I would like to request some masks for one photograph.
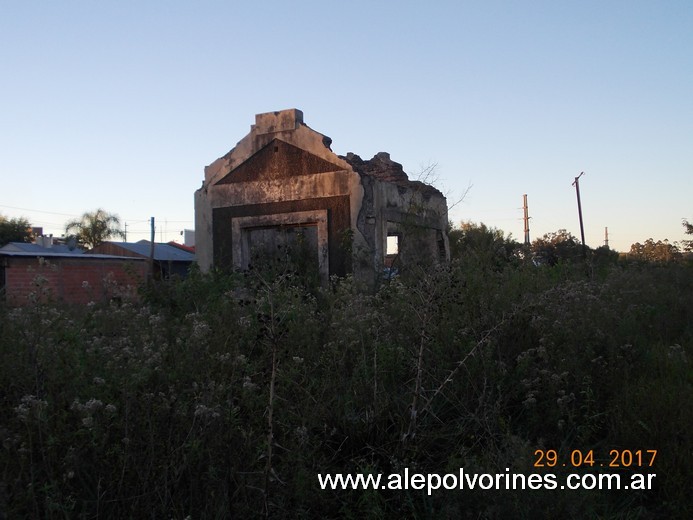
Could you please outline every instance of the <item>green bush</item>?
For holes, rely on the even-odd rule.
[[[324,288],[281,266],[240,274],[194,273],[187,279],[147,287],[140,302],[116,302],[73,308],[43,303],[0,310],[0,435],[2,442],[0,509],[10,518],[120,518],[124,517],[183,518],[269,517],[274,518],[533,518],[541,510],[544,517],[687,518],[691,512],[690,485],[693,378],[690,366],[693,331],[693,269],[683,265],[606,265],[597,273],[562,265],[537,267],[519,260],[489,265],[481,256],[467,255],[436,269],[410,267],[405,276],[387,281],[374,293],[359,292],[351,278],[334,279]],[[537,449],[554,449],[566,458],[572,450],[593,451],[599,462],[608,461],[610,449],[658,450],[656,488],[650,491],[479,491],[371,490],[328,491],[318,488],[318,473],[458,473],[547,472],[534,467]]]

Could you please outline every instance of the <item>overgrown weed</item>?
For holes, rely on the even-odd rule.
[[[693,274],[690,266],[614,266],[594,276],[569,266],[535,267],[519,261],[490,266],[464,257],[445,267],[409,270],[372,293],[357,291],[351,278],[333,279],[327,287],[310,284],[290,270],[268,272],[192,274],[188,279],[147,287],[142,300],[69,308],[41,300],[22,308],[2,308],[0,318],[0,436],[2,440],[0,507],[10,517],[73,518],[113,518],[147,516],[159,518],[295,517],[530,518],[540,509],[549,517],[682,518],[691,512],[690,489],[692,400]],[[555,449],[565,458],[576,448],[607,460],[611,449],[658,450],[656,488],[650,492],[482,491],[373,491],[320,491],[317,473],[393,472],[442,473],[459,471],[491,473],[546,471],[534,467],[536,449]]]

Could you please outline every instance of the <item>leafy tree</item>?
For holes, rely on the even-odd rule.
[[[472,256],[488,265],[499,267],[508,263],[511,259],[516,258],[521,247],[519,243],[513,239],[511,234],[506,236],[501,229],[487,227],[484,223],[462,222],[458,228],[449,227],[448,234],[452,259]]]
[[[0,214],[0,247],[11,242],[30,242],[32,238],[32,233],[31,226],[28,220],[24,218],[16,218],[8,219]]]
[[[693,235],[693,225],[686,219],[683,220],[683,225],[685,229],[685,233],[688,235]],[[689,252],[693,251],[693,240],[683,240],[682,242],[684,250]]]
[[[593,250],[592,255],[592,259],[595,265],[614,265],[618,263],[619,253],[611,249],[607,246],[603,245]]]
[[[532,244],[531,249],[536,259],[541,262],[550,265],[555,265],[561,261],[572,261],[581,258],[583,254],[583,248],[581,242],[569,232],[563,228],[555,232],[548,233],[537,239]]]
[[[629,257],[633,259],[654,262],[667,262],[677,260],[681,255],[678,247],[674,244],[670,244],[667,240],[654,242],[653,238],[648,238],[644,244],[638,243],[632,244],[629,254]]]
[[[105,212],[102,208],[95,211],[84,213],[81,218],[70,221],[66,225],[66,235],[70,236],[74,236],[79,244],[87,248],[92,248],[107,240],[112,237],[125,237],[124,233],[120,228],[120,220],[117,215]]]

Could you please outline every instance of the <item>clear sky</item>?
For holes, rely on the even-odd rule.
[[[678,240],[684,238],[681,218],[693,218],[693,4],[690,0],[470,1],[230,1],[0,0],[0,213],[10,218],[23,216],[49,233],[62,234],[65,221],[100,206],[128,223],[128,240],[148,238],[148,218],[157,218],[157,240],[181,239],[180,230],[194,227],[193,192],[201,185],[204,167],[231,149],[248,131],[256,113],[291,108],[301,108],[307,125],[333,138],[332,150],[341,155],[351,151],[367,158],[385,150],[413,176],[430,163],[437,163],[438,186],[453,202],[471,185],[467,197],[450,211],[450,220],[483,222],[523,240],[522,195],[528,194],[532,238],[563,228],[580,237],[573,177],[585,172],[580,182],[587,245],[602,246],[607,226],[612,249],[623,250],[648,238]]]

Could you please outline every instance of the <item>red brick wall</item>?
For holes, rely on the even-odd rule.
[[[55,301],[78,304],[83,304],[93,301],[102,301],[117,297],[136,297],[136,289],[144,280],[146,272],[146,262],[137,260],[103,259],[85,256],[73,257],[51,257],[44,259],[33,257],[5,256],[4,260],[5,264],[5,284],[4,291],[7,302],[13,305],[23,305],[37,298],[43,301]]]

